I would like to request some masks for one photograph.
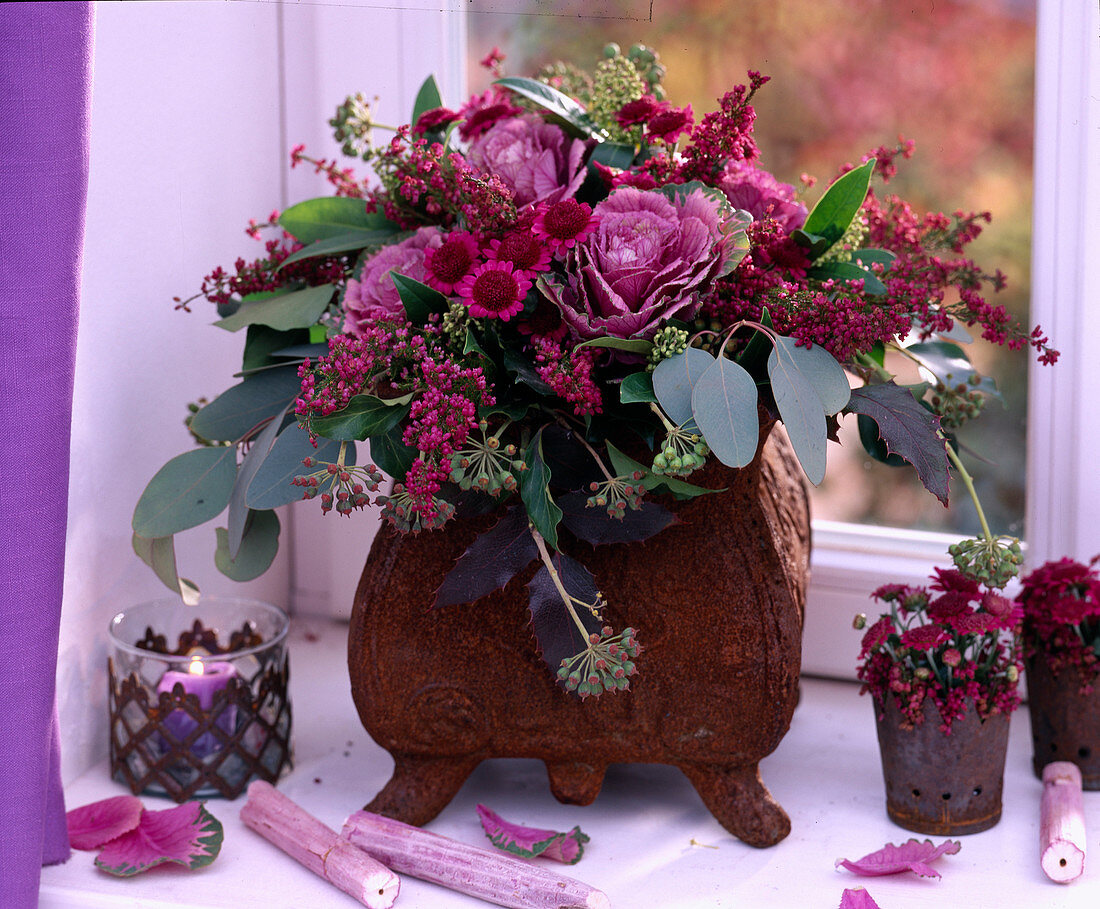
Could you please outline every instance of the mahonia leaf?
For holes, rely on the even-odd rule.
[[[587,495],[578,491],[562,497],[558,503],[563,513],[562,524],[578,538],[593,545],[638,542],[654,536],[678,520],[674,514],[656,503],[643,502],[637,510],[628,510],[619,518],[614,518],[603,508],[587,506]]]
[[[927,839],[922,841],[912,838],[900,846],[889,843],[882,848],[855,861],[844,859],[837,859],[834,867],[843,867],[854,873],[865,876],[878,876],[895,874],[909,871],[924,877],[940,878],[940,874],[929,865],[944,854],[956,854],[961,850],[961,844],[956,841],[948,840],[937,846]]]
[[[66,815],[69,843],[72,848],[80,850],[93,850],[138,827],[144,808],[139,798],[131,795],[122,795],[101,800],[69,811]]]
[[[945,442],[938,434],[940,418],[931,413],[920,404],[907,389],[890,382],[882,384],[866,386],[853,390],[846,411],[863,414],[874,420],[888,452],[897,454],[913,465],[922,484],[947,507],[949,499],[949,484],[948,463]]]
[[[477,804],[476,810],[486,835],[496,848],[524,858],[532,858],[539,855],[567,864],[575,864],[583,856],[584,846],[591,839],[576,826],[569,833],[530,827],[506,821],[483,804]]]
[[[473,602],[493,591],[503,587],[538,556],[538,550],[529,530],[528,517],[524,509],[518,506],[511,508],[492,528],[478,536],[445,577],[436,594],[434,607]]]
[[[583,635],[566,608],[556,585],[547,568],[544,564],[528,584],[531,623],[541,657],[555,673],[563,660],[578,654],[588,646],[587,635]],[[582,564],[561,553],[553,553],[552,560],[560,581],[570,596],[586,603],[595,604],[599,595],[593,576]],[[581,606],[574,606],[575,612],[589,634],[599,634],[603,625],[590,611]]]
[[[118,876],[131,876],[163,863],[172,862],[192,870],[210,864],[219,854],[223,838],[222,824],[206,810],[202,803],[190,802],[171,809],[144,812],[137,827],[107,843],[95,861],[96,866],[108,873]]]
[[[839,909],[881,909],[878,905],[864,888],[860,887],[845,890],[842,895]]]

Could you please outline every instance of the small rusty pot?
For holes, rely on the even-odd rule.
[[[1083,789],[1100,791],[1100,686],[1095,681],[1089,694],[1081,693],[1084,682],[1081,672],[1075,667],[1064,668],[1056,675],[1052,673],[1045,657],[1040,655],[1029,658],[1027,663],[1028,703],[1032,732],[1034,773],[1041,779],[1045,765],[1057,761],[1071,761],[1081,769]]]
[[[942,722],[937,706],[928,698],[923,705],[924,722],[911,729],[901,729],[903,718],[892,697],[887,697],[883,717],[876,721],[887,796],[887,812],[891,820],[907,830],[930,835],[962,835],[980,832],[993,827],[1001,818],[1003,780],[1010,716],[1004,713],[981,721],[971,701],[964,715],[953,722],[949,736],[939,729]]]

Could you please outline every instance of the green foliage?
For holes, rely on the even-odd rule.
[[[292,484],[293,478],[306,472],[302,462],[307,456],[322,461],[336,462],[341,442],[318,437],[316,449],[312,443],[309,434],[298,423],[291,423],[279,434],[269,452],[257,469],[246,489],[245,502],[251,510],[268,510],[289,504],[302,498],[302,490]],[[345,454],[345,464],[355,465],[355,445],[348,445]]]
[[[288,366],[258,373],[231,387],[199,411],[191,421],[191,430],[201,437],[213,441],[235,442],[244,438],[263,422],[284,410],[299,395],[300,381],[295,367]]]
[[[653,403],[657,401],[653,385],[652,375],[648,371],[636,372],[625,377],[620,385],[620,400],[622,404],[637,403]]]
[[[755,455],[759,438],[758,396],[755,382],[744,369],[732,361],[720,356],[701,374],[692,391],[691,410],[694,420],[714,455],[724,464],[731,467],[743,467],[750,463]]]
[[[414,126],[423,113],[443,106],[443,100],[434,75],[429,75],[422,84],[418,91],[409,123]]]
[[[689,347],[684,352],[665,359],[654,368],[652,379],[653,389],[659,403],[671,420],[678,424],[683,424],[692,418],[692,394],[695,386],[701,376],[715,361],[714,356],[703,350]]]
[[[509,89],[542,107],[548,114],[568,131],[582,138],[591,138],[600,143],[604,140],[603,131],[594,124],[584,108],[573,99],[552,87],[532,79],[517,77],[506,77],[493,82],[498,86]]]
[[[280,523],[276,513],[269,510],[259,511],[249,510],[235,556],[231,554],[230,532],[225,528],[216,528],[216,539],[215,564],[219,571],[231,579],[240,582],[251,580],[263,574],[270,566],[278,552]]]
[[[411,395],[390,399],[382,399],[372,395],[360,394],[352,397],[347,406],[341,410],[325,416],[312,417],[309,424],[313,432],[326,438],[341,441],[363,441],[369,437],[381,435],[398,425],[408,414]]]
[[[136,504],[132,520],[132,529],[139,536],[151,539],[171,536],[180,531],[200,525],[220,514],[228,504],[236,476],[236,448],[232,446],[193,449],[173,458],[154,475]]]
[[[542,443],[543,428],[539,430],[524,451],[524,459],[528,469],[522,473],[520,483],[520,492],[530,521],[550,546],[556,549],[558,544],[558,535],[557,528],[562,516],[562,511],[555,503],[550,492],[551,472],[544,459]]]
[[[310,199],[292,206],[279,215],[278,224],[300,242],[307,244],[339,237],[346,237],[350,234],[373,235],[379,231],[395,232],[398,228],[380,213],[366,211],[366,203],[361,199],[334,196]],[[362,246],[369,246],[370,242],[364,242]]]
[[[887,294],[887,288],[880,278],[870,271],[853,262],[829,261],[812,267],[807,270],[807,276],[821,281],[831,280],[847,282],[859,280],[863,281],[865,292],[872,295],[883,295]]]
[[[430,315],[447,313],[450,301],[442,293],[422,283],[391,270],[390,275],[398,291],[402,303],[411,322],[416,325],[427,325]]]
[[[841,239],[861,207],[866,196],[875,161],[871,160],[841,176],[831,185],[809,213],[802,229],[803,234],[824,238],[830,245]]]
[[[213,324],[233,333],[249,325],[265,325],[281,331],[310,327],[315,324],[332,300],[334,288],[330,283],[257,299],[246,299],[233,314]]]
[[[608,348],[648,356],[653,349],[653,342],[648,340],[632,338],[628,339],[613,337],[602,337],[587,340],[578,344],[576,349],[591,348]]]
[[[174,547],[174,539],[172,535],[150,539],[134,533],[132,537],[132,546],[134,551],[154,572],[167,587],[180,596],[185,604],[191,606],[197,605],[199,598],[199,589],[192,581],[179,577]]]

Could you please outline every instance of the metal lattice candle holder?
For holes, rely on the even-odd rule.
[[[108,660],[111,775],[137,793],[164,794],[179,803],[195,797],[237,797],[255,778],[274,783],[290,762],[291,709],[288,697],[287,617],[278,607],[252,600],[204,598],[197,608],[185,607],[178,599],[144,603],[114,617],[110,625],[111,651]]]

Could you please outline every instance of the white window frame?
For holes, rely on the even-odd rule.
[[[1081,389],[1100,388],[1100,355],[1087,359],[1087,343],[1092,340],[1100,351],[1100,307],[1088,308],[1088,289],[1100,286],[1100,260],[1088,256],[1088,238],[1100,237],[1100,179],[1097,175],[1100,154],[1098,101],[1100,97],[1096,5],[1085,0],[1043,0],[1038,6],[1036,55],[1035,174],[1031,318],[1046,330],[1063,355],[1056,367],[1030,366],[1026,527],[1029,565],[1065,555],[1084,559],[1100,551],[1100,526],[1091,513],[1100,506],[1100,471],[1089,463],[1086,452],[1100,445],[1100,409],[1092,405]],[[858,638],[850,627],[853,614],[873,608],[867,595],[883,582],[922,583],[936,565],[948,565],[947,546],[957,538],[951,535],[817,520],[814,524],[814,547],[802,671],[812,674],[852,679]],[[348,562],[338,559],[328,592],[313,591],[304,606],[311,611],[327,599],[334,614],[347,614],[355,578],[347,578]],[[449,29],[453,50],[446,56],[452,90],[465,95],[465,81],[458,61],[465,59],[466,24],[463,14],[444,10],[441,15],[455,18]],[[402,80],[411,86],[423,77],[423,60],[410,54]]]

